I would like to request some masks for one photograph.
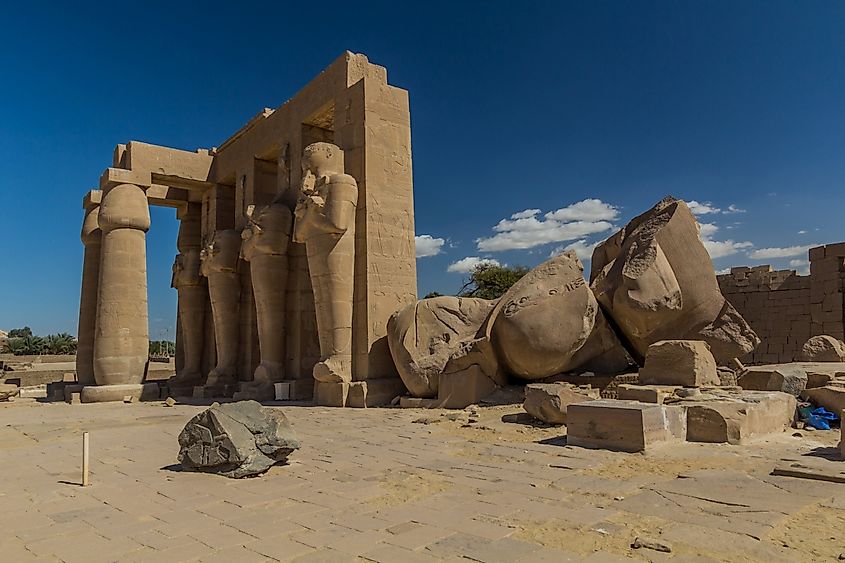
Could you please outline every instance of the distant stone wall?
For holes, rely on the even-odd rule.
[[[723,294],[748,322],[761,338],[762,343],[754,353],[742,359],[745,363],[761,364],[790,362],[798,359],[803,344],[812,336],[826,334],[843,340],[845,332],[845,242],[811,249],[809,253],[811,265],[809,276],[800,276],[793,270],[773,271],[770,265],[732,268],[729,274],[717,276]]]

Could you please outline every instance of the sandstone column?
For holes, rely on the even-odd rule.
[[[203,384],[202,364],[204,351],[205,319],[205,305],[208,297],[205,279],[201,275],[200,269],[201,237],[201,222],[200,209],[196,206],[190,206],[181,218],[177,246],[179,253],[176,257],[173,269],[172,287],[176,288],[178,293],[178,316],[181,328],[177,337],[180,341],[179,345],[183,353],[182,367],[168,383],[171,392],[184,394],[192,392],[193,387]]]
[[[249,262],[256,309],[260,354],[260,363],[255,371],[253,381],[241,384],[241,392],[236,398],[265,400],[274,398],[273,384],[284,379],[285,346],[286,342],[286,307],[288,268],[288,248],[292,229],[293,217],[287,206],[281,203],[274,203],[255,211],[251,207],[248,211],[249,223],[242,233],[243,242],[241,251],[243,258]]]
[[[131,184],[120,184],[107,188],[104,192],[99,213],[99,224],[102,236],[94,351],[94,375],[97,386],[86,386],[82,391],[82,402],[121,400],[127,395],[139,398],[158,398],[157,385],[144,386],[149,350],[145,235],[151,224],[146,194],[141,187]]]
[[[98,196],[95,204],[90,196],[86,198],[85,215],[81,235],[84,251],[79,320],[77,335],[78,344],[77,349],[76,364],[77,380],[80,385],[94,385],[94,344],[96,320],[101,247],[101,232],[98,222],[100,208]],[[96,194],[101,195],[97,190],[90,195]]]
[[[234,387],[237,382],[237,370],[239,339],[240,276],[237,271],[240,250],[241,236],[237,230],[223,230],[215,233],[212,241],[201,253],[201,273],[208,278],[208,287],[214,324],[217,358],[217,364],[209,374],[202,392],[203,396],[231,396],[234,392]]]

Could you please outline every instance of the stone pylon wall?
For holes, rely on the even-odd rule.
[[[773,271],[770,265],[732,268],[729,274],[717,276],[723,294],[748,322],[761,338],[762,343],[754,353],[740,360],[746,363],[761,364],[798,361],[803,344],[812,336],[826,334],[842,340],[845,334],[845,242],[811,249],[809,253],[811,265],[809,276],[798,275],[794,270]]]

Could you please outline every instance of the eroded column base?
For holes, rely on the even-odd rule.
[[[395,398],[405,393],[404,385],[399,377],[364,381],[354,381],[350,383],[330,383],[315,381],[314,388],[314,400],[316,405],[325,406],[363,408],[389,404]]]
[[[160,393],[158,384],[154,383],[145,383],[141,384],[127,384],[92,386],[84,386],[81,391],[81,402],[86,403],[125,401],[126,398],[139,401],[156,401],[160,399]]]

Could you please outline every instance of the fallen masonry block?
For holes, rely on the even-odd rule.
[[[794,419],[797,400],[794,396],[781,392],[745,391],[735,395],[706,402],[700,402],[686,406],[687,412],[687,441],[694,442],[721,443],[740,444],[753,437],[775,433],[781,433],[791,425]]]
[[[473,404],[476,404],[499,389],[498,384],[488,377],[478,365],[473,365],[460,372],[441,374],[439,379],[438,400],[441,408],[461,409]]]
[[[13,397],[17,396],[19,392],[19,387],[16,385],[8,384],[2,383],[4,384],[0,384],[0,401],[5,401]]]
[[[720,384],[715,360],[706,342],[694,340],[663,340],[649,346],[646,355],[644,367],[639,370],[639,382],[643,385],[676,385],[690,387],[696,387]]]
[[[608,399],[603,399],[570,405],[567,415],[567,445],[596,449],[604,449],[629,452],[641,452],[654,445],[665,442],[682,442],[686,435],[686,414],[683,407],[652,404]]]
[[[797,397],[807,386],[808,376],[805,370],[797,366],[789,364],[769,366],[758,366],[750,367],[739,377],[737,382],[739,386],[746,390],[765,391],[781,391]]]
[[[801,398],[811,402],[816,405],[823,407],[832,412],[838,413],[845,409],[845,382],[835,381],[829,385],[820,388],[806,389],[801,393]]]
[[[663,404],[666,397],[673,396],[676,390],[682,388],[679,386],[657,385],[646,385],[620,384],[617,388],[617,398],[620,400],[627,400],[658,404]]]
[[[826,335],[812,336],[804,345],[801,354],[801,360],[811,362],[845,362],[845,343],[831,336]]]
[[[573,404],[599,399],[601,391],[588,387],[582,387],[560,382],[562,383],[528,384],[525,388],[525,401],[523,406],[525,411],[533,417],[548,424],[566,424],[568,407]]]

